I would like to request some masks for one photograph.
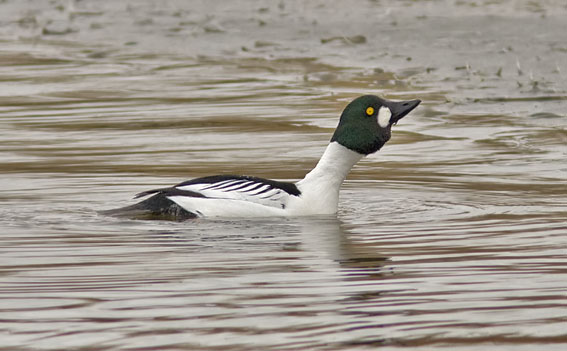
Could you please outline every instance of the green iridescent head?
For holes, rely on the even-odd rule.
[[[383,99],[377,96],[371,95],[366,95],[357,98],[347,105],[342,113],[337,127],[332,137],[331,142],[335,141],[351,150],[355,151],[361,154],[366,155],[376,152],[391,138],[391,127],[420,104],[421,100],[415,100],[395,102]]]

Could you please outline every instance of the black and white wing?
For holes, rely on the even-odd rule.
[[[228,207],[228,203],[232,206],[236,202],[240,206],[247,206],[243,202],[280,209],[285,209],[288,199],[293,196],[299,196],[301,193],[295,184],[287,182],[275,181],[262,178],[246,176],[224,175],[212,176],[194,179],[176,185],[170,188],[157,189],[140,193],[135,197],[140,197],[153,194],[162,194],[171,199],[189,211],[193,211],[212,206]],[[217,200],[214,205],[212,201],[202,201],[206,199]],[[219,200],[230,200],[228,202]]]

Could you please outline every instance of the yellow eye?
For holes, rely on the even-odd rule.
[[[373,107],[368,107],[366,110],[366,114],[369,116],[373,115],[375,110],[374,109]]]

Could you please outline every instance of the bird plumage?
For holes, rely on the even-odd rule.
[[[295,183],[271,180],[257,177],[234,175],[221,175],[198,178],[180,183],[172,187],[150,190],[138,194],[136,198],[152,195],[151,197],[137,204],[116,210],[109,211],[110,214],[142,218],[162,218],[182,220],[197,217],[245,217],[314,215],[336,213],[338,205],[339,189],[352,167],[363,157],[379,150],[390,138],[392,125],[396,123],[419,104],[419,100],[396,102],[388,101],[372,95],[366,95],[356,99],[349,104],[342,113],[337,128],[316,167],[301,180]]]

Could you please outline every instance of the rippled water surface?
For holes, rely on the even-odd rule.
[[[527,350],[565,350],[567,346],[567,11],[564,1],[362,1],[355,3],[337,1],[225,2],[195,1],[6,1],[0,3],[0,350],[370,350],[374,349]],[[343,187],[338,216],[287,219],[201,220],[182,222],[125,220],[101,216],[98,211],[132,204],[134,193],[213,173],[246,174],[286,180],[300,180],[322,154],[343,107],[355,96],[370,93],[393,99],[421,98],[424,102],[395,128],[391,143],[356,166]]]

